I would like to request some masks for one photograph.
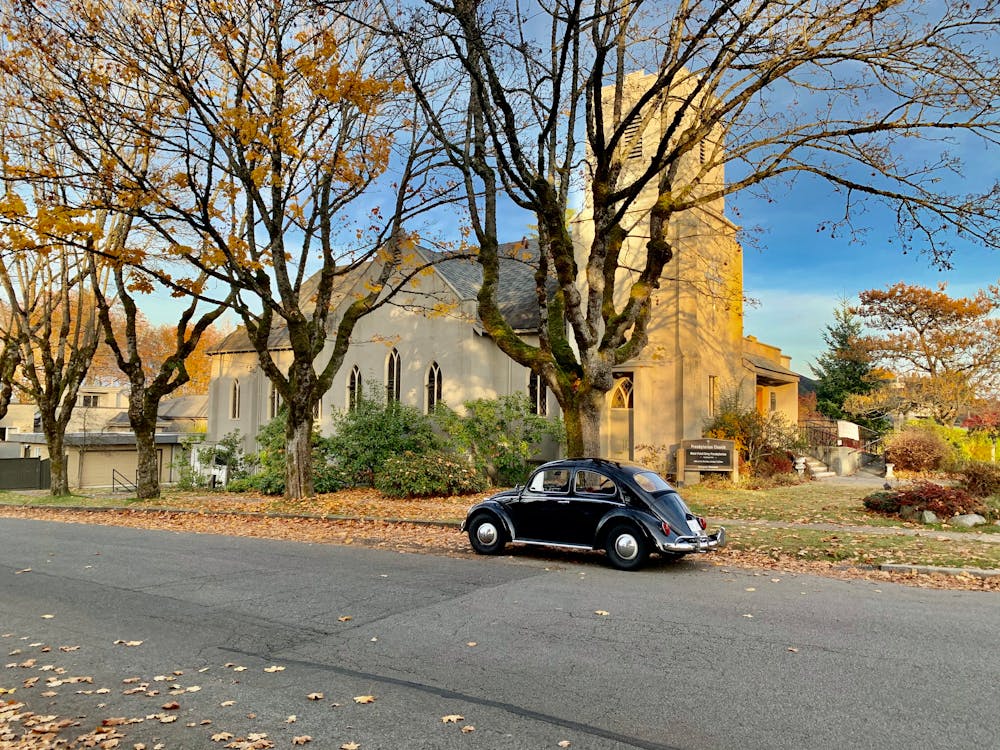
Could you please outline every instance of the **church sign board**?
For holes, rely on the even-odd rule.
[[[677,455],[677,472],[678,478],[684,477],[684,472],[723,472],[730,473],[735,481],[738,475],[737,456],[735,446],[735,441],[705,438],[696,440],[686,440],[681,442]]]

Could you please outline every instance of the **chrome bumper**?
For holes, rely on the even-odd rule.
[[[720,528],[715,534],[699,537],[692,536],[678,537],[672,542],[658,542],[657,546],[661,551],[675,553],[706,552],[726,545],[725,528]]]

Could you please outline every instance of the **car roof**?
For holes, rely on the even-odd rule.
[[[625,462],[601,458],[568,458],[551,461],[541,465],[539,469],[573,468],[614,470],[631,475],[651,470],[645,467]]]

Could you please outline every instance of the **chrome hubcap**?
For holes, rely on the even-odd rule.
[[[498,540],[498,531],[495,525],[490,522],[484,522],[478,526],[476,533],[478,541],[484,545],[492,545]]]
[[[622,534],[616,538],[614,545],[615,551],[619,557],[625,560],[631,560],[636,558],[639,552],[639,544],[635,537],[630,534]]]

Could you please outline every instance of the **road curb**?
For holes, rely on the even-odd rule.
[[[1000,576],[1000,570],[992,569],[966,568],[897,564],[881,564],[877,568],[882,571],[901,573],[909,572],[916,573],[937,574],[961,576],[970,576],[980,578],[991,578]]]

